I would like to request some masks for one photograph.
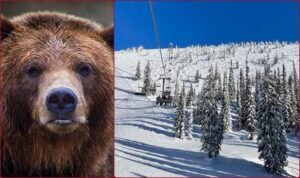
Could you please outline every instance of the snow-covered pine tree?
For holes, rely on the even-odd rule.
[[[143,92],[147,95],[151,94],[151,70],[150,64],[149,60],[146,66],[145,65],[144,76],[144,87],[143,85],[142,92]]]
[[[273,60],[273,65],[277,64],[279,60],[279,59],[277,52]]]
[[[241,111],[241,105],[240,96],[241,98],[240,93],[239,86],[239,82],[237,82],[237,95],[236,93],[237,97],[236,95],[237,101],[237,109],[236,107],[237,111],[237,129],[240,130],[240,125]]]
[[[281,82],[281,74],[279,66],[277,69],[277,79],[278,77],[280,84]]]
[[[292,87],[288,87],[288,91],[286,91],[282,98],[282,100],[284,104],[281,105],[283,106],[282,109],[283,119],[285,127],[286,132],[289,133],[293,133],[295,130],[295,125],[296,125],[298,118],[296,114],[293,106],[293,101],[294,103],[295,98],[291,98],[294,97],[294,91]],[[297,128],[298,126],[298,125],[296,126]]]
[[[207,57],[207,59],[205,60],[210,61],[211,59],[211,54],[208,54]]]
[[[245,125],[246,130],[248,131],[250,135],[249,136],[249,140],[253,140],[253,133],[255,130],[257,123],[256,117],[255,106],[254,98],[252,96],[248,99],[250,99],[250,103],[249,106],[250,106],[247,110],[248,113],[247,113]]]
[[[193,108],[191,105],[189,109],[188,108],[189,116],[188,124],[187,135],[187,139],[189,140],[193,139],[192,133],[193,125]]]
[[[186,96],[185,87],[185,83],[183,82],[181,93],[182,94],[184,99],[187,97]],[[184,100],[184,101],[185,101],[186,100]]]
[[[153,84],[151,90],[151,94],[154,95],[156,94],[156,82],[153,82]]]
[[[175,86],[174,94],[173,105],[175,105],[176,107],[177,103],[177,102],[179,98],[179,93],[180,95],[179,90],[179,85],[177,80],[176,79]]]
[[[290,74],[287,81],[287,90],[289,90],[289,88],[293,88],[293,78],[292,74]]]
[[[244,117],[245,110],[244,112],[245,108],[245,81],[242,67],[240,70],[240,76],[239,80],[240,86],[240,100],[241,104],[240,113],[241,114],[239,118],[239,129],[244,129],[245,123],[246,119],[245,121],[245,115]]]
[[[229,94],[228,87],[226,84],[224,87],[224,96],[222,100],[222,103],[220,115],[220,119],[222,119],[224,123],[224,129],[223,127],[224,132],[226,131],[230,131],[232,128],[232,124],[230,112],[230,107]],[[224,82],[228,83],[225,81],[224,81]]]
[[[290,92],[289,100],[290,98],[290,104],[291,108],[289,108],[290,123],[289,127],[290,131],[290,132],[292,135],[293,136],[298,134],[299,129],[298,125],[299,127],[298,110],[298,104],[296,96],[295,97],[293,86],[292,88],[291,86],[289,94]]]
[[[216,62],[215,69],[214,77],[215,85],[217,81],[219,76],[218,65]]]
[[[289,88],[288,83],[286,79],[286,73],[285,66],[283,63],[282,68],[282,92],[278,94],[280,94],[280,101],[285,104],[282,104],[283,107],[281,109],[283,119],[286,132],[289,132],[290,120],[291,119],[290,114],[289,116],[292,106],[291,99],[289,98],[290,96]]]
[[[228,83],[227,78],[227,73],[225,69],[223,76],[223,93],[222,91],[223,95],[222,93],[223,96],[225,92],[225,88],[229,86],[228,85],[227,81]]]
[[[259,118],[258,115],[258,107],[257,103],[259,102],[259,96],[261,81],[261,74],[257,69],[255,79],[255,90],[254,97],[255,105],[255,109],[256,117],[255,115],[257,122]]]
[[[282,93],[283,95],[287,93],[288,89],[287,88],[287,80],[285,66],[286,65],[282,64]]]
[[[252,96],[251,90],[251,86],[249,72],[248,60],[246,60],[246,83],[244,95],[245,97],[244,106],[245,106],[243,111],[245,112],[241,115],[243,115],[245,120],[245,129],[250,133],[249,140],[252,140],[253,138],[253,133],[255,129],[256,124],[256,120],[255,115],[256,117],[255,110],[255,105],[254,100]]]
[[[231,59],[231,63],[228,82],[229,100],[231,104],[235,99],[235,92],[236,94],[235,87],[234,73],[233,68],[232,61]]]
[[[204,89],[202,88],[205,86],[202,86],[201,92],[198,94],[196,104],[195,114],[194,123],[196,124],[203,125],[205,116],[205,109],[206,109],[204,105],[204,92],[203,94]]]
[[[179,76],[180,72],[179,68],[176,73],[176,80]]]
[[[194,100],[194,92],[193,87],[191,82],[190,84],[190,88],[187,94],[186,101],[186,106],[190,106],[191,105],[193,100]]]
[[[223,120],[218,117],[218,110],[216,98],[216,93],[215,82],[213,72],[213,67],[211,67],[208,72],[210,73],[208,75],[203,86],[203,97],[205,109],[204,118],[204,122],[201,128],[202,128],[203,133],[201,139],[202,143],[202,147],[201,150],[208,152],[208,156],[211,157],[219,155],[219,152],[221,148],[221,144],[223,139],[223,126],[224,128]]]
[[[182,139],[186,138],[185,137],[185,122],[184,101],[185,100],[184,95],[184,85],[181,92],[182,93],[180,93],[176,108],[176,114],[174,128],[175,133],[175,137]]]
[[[287,150],[286,139],[283,120],[281,114],[280,108],[282,107],[280,102],[278,102],[278,95],[275,89],[275,82],[271,74],[271,70],[269,64],[265,68],[265,72],[260,92],[259,109],[259,115],[261,118],[259,119],[258,130],[259,130],[257,139],[258,145],[259,159],[264,159],[264,168],[269,172],[278,174],[282,172],[287,164]]]
[[[280,68],[279,70],[279,67],[277,71],[276,84],[276,88],[275,88],[277,93],[278,93],[281,98],[282,91],[281,80]]]
[[[193,59],[192,61],[192,56],[190,52],[189,53],[188,58],[190,63],[192,63]]]
[[[135,77],[139,80],[141,77],[140,65],[140,61],[138,61],[138,64],[137,64]]]
[[[196,98],[195,112],[194,124],[202,125],[202,122],[200,123],[202,116],[203,115],[201,111],[202,107],[202,101],[203,101],[201,96],[201,92],[199,92]]]
[[[218,73],[218,77],[217,90],[217,101],[221,101],[223,97],[223,91],[221,77],[220,73]]]
[[[298,76],[297,71],[295,67],[295,62],[293,62],[293,76],[294,90],[295,97],[297,101],[298,104],[299,96],[299,89]]]
[[[278,82],[277,81],[277,75],[276,70],[273,71],[273,75],[274,81]]]
[[[195,77],[195,82],[198,83],[200,78],[199,71],[198,69],[197,69]]]

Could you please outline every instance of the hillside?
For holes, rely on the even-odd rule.
[[[158,49],[154,49],[148,50],[140,48],[135,48],[116,52],[115,58],[116,72],[116,134],[116,158],[115,162],[116,176],[273,176],[263,170],[263,162],[258,159],[257,144],[255,139],[251,141],[247,139],[248,134],[245,130],[239,131],[231,131],[225,133],[221,152],[219,157],[210,160],[205,152],[200,151],[201,145],[200,137],[201,133],[200,127],[195,125],[193,129],[193,140],[181,140],[173,137],[173,128],[175,113],[175,108],[171,107],[156,107],[154,103],[156,96],[138,96],[133,94],[140,91],[143,84],[143,80],[136,80],[134,76],[138,60],[141,63],[142,77],[145,64],[149,61],[152,69],[151,78],[156,82],[157,88],[157,95],[161,95],[161,90],[162,80],[158,80],[163,71]],[[284,63],[288,74],[292,73],[294,61],[298,72],[299,48],[297,43],[291,44],[273,42],[275,43],[260,43],[232,44],[216,46],[193,46],[185,48],[173,48],[171,57],[169,59],[169,49],[163,49],[162,51],[167,73],[171,78],[171,82],[166,84],[174,91],[176,78],[180,85],[184,82],[186,87],[189,87],[191,82],[197,93],[200,90],[207,73],[209,67],[217,65],[221,74],[226,70],[228,73],[231,61],[234,67],[235,82],[238,79],[240,67],[245,69],[245,60],[248,59],[249,63],[250,72],[253,78],[257,69],[262,71],[264,66],[263,63],[268,61],[271,65],[273,69],[281,68]],[[284,175],[298,176],[299,168],[298,137],[294,138],[288,136],[288,165],[285,169]],[[198,70],[202,77],[198,83],[194,82],[196,70]],[[236,115],[232,110],[233,123]],[[273,62],[276,57],[278,62]],[[238,61],[238,68],[236,65]]]

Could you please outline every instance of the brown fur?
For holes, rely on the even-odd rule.
[[[2,163],[2,176],[85,176],[89,175],[112,176],[113,166],[113,118],[113,90],[114,86],[113,77],[113,27],[104,28],[87,20],[67,15],[55,13],[34,13],[25,15],[9,20],[2,17],[1,37],[2,41],[1,62],[1,74],[3,103],[2,134],[1,155]],[[39,64],[49,75],[63,66],[82,83],[84,94],[88,107],[87,116],[88,123],[80,126],[69,134],[60,135],[52,132],[40,124],[33,116],[37,106],[34,105],[38,95],[42,78],[30,79],[23,73],[27,66],[32,63]],[[90,63],[92,67],[92,74],[87,78],[81,79],[76,73],[76,66],[82,62]],[[63,47],[55,45],[59,42],[63,42]]]

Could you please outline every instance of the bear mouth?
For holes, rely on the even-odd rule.
[[[54,115],[51,117],[50,117],[48,121],[46,121],[44,125],[51,131],[57,134],[62,135],[71,133],[82,125],[86,124],[85,123],[84,121],[81,121],[80,117],[64,116],[65,117]]]
[[[78,124],[83,124],[83,123],[72,118],[59,118],[61,117],[53,119],[52,119],[47,122],[47,124],[54,124],[64,126]]]
[[[55,119],[48,121],[48,124],[52,124],[65,125],[75,124],[79,122],[77,122],[72,119]]]

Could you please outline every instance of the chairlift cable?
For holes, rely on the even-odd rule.
[[[124,72],[132,76],[137,77],[135,75],[128,72],[115,66],[116,69],[120,71]]]
[[[149,1],[151,11],[152,17],[153,22],[156,36],[156,41],[157,39],[158,46],[160,53],[161,60],[163,67],[164,74],[166,77],[165,69],[165,65],[163,60],[163,56],[162,55],[160,42],[158,32],[157,26],[154,13],[152,2],[152,0]]]

